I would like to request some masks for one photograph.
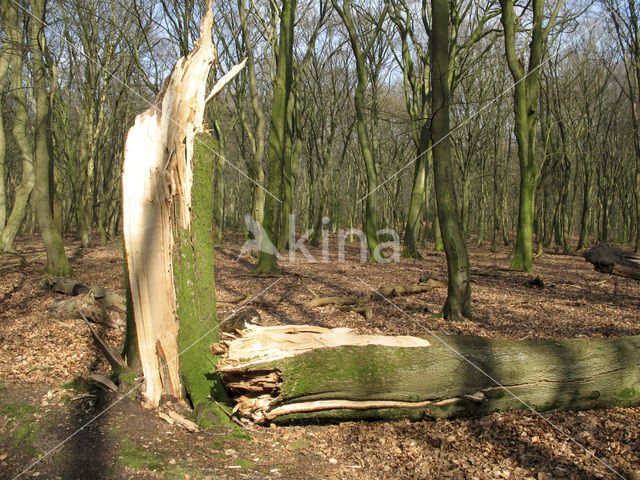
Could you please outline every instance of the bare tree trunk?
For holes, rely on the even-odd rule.
[[[6,172],[5,161],[6,143],[4,119],[1,102],[0,104],[0,232],[4,229],[7,217],[6,216],[7,212],[5,182]],[[8,75],[10,56],[10,43],[6,41],[7,37],[5,37],[5,41],[1,48],[0,55],[0,85],[6,85]],[[9,8],[9,0],[2,0],[0,3],[0,10],[4,12],[5,20],[5,36],[9,33],[6,31],[14,26],[16,20],[8,21],[7,17],[11,15]]]
[[[238,0],[238,7],[240,18],[240,26],[244,43],[247,51],[247,72],[251,97],[252,108],[257,120],[253,133],[254,152],[252,173],[257,184],[253,186],[253,202],[252,215],[257,224],[262,225],[264,219],[265,199],[265,193],[264,186],[265,176],[263,166],[265,143],[266,122],[264,113],[260,105],[259,99],[258,86],[255,69],[255,62],[253,46],[251,39],[249,27],[246,17],[245,4],[245,0]],[[245,118],[242,125],[246,130],[250,128]],[[256,240],[260,242],[261,238]]]
[[[290,177],[285,180],[286,176],[290,174],[291,159],[285,157],[292,154],[291,144],[293,132],[289,116],[292,112],[293,54],[293,36],[296,4],[296,0],[284,0],[282,8],[278,49],[276,79],[274,83],[274,94],[269,142],[269,172],[268,189],[271,194],[266,198],[265,205],[263,228],[265,234],[262,239],[258,262],[254,272],[259,273],[279,273],[275,248],[278,243],[279,236],[283,220],[282,216],[286,213],[283,208],[284,190],[290,188]]]
[[[34,123],[35,140],[34,144],[35,188],[33,201],[37,216],[38,226],[44,242],[47,255],[46,271],[52,275],[73,275],[65,253],[61,232],[57,229],[53,220],[53,151],[50,109],[51,103],[51,96],[49,88],[54,88],[55,80],[49,78],[51,74],[45,64],[47,53],[44,35],[46,0],[31,0],[31,8],[34,19],[30,23],[30,43],[33,72],[33,83],[36,107]]]
[[[365,96],[370,80],[366,65],[367,55],[374,45],[374,41],[380,33],[382,25],[382,20],[377,21],[366,45],[361,45],[362,41],[356,29],[351,10],[351,0],[343,0],[341,7],[336,0],[332,0],[332,4],[342,19],[348,33],[349,39],[355,58],[356,63],[357,83],[354,96],[354,102],[356,113],[358,138],[362,155],[364,160],[367,180],[367,195],[365,201],[365,232],[371,261],[381,261],[382,257],[379,251],[380,240],[377,233],[379,218],[377,200],[378,196],[378,174],[376,166],[374,149],[368,128],[365,104]]]
[[[470,268],[463,231],[458,219],[458,211],[451,165],[449,131],[450,125],[449,110],[450,106],[449,77],[450,53],[448,29],[449,23],[449,5],[447,0],[432,0],[432,67],[431,74],[432,96],[432,110],[433,114],[431,128],[435,184],[438,218],[447,259],[448,273],[448,295],[442,312],[446,319],[455,319],[460,317],[471,318],[471,299]]]
[[[5,22],[7,26],[6,37],[6,44],[11,50],[11,61],[10,84],[15,109],[14,124],[12,134],[21,154],[22,160],[22,175],[20,183],[15,189],[14,203],[10,215],[2,232],[1,242],[3,251],[13,251],[15,238],[24,220],[27,210],[27,205],[35,183],[35,178],[32,149],[27,133],[26,127],[29,123],[26,94],[22,84],[23,66],[23,53],[22,38],[16,8],[10,1],[6,11]]]

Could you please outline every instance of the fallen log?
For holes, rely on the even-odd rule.
[[[62,293],[67,295],[76,296],[88,292],[89,288],[85,285],[75,279],[63,277],[55,277],[46,281],[49,288],[53,291],[58,293]]]
[[[72,279],[58,279],[52,283],[51,288],[58,293],[65,293],[71,296],[54,300],[49,307],[48,316],[59,320],[86,318],[95,323],[100,323],[112,328],[124,329],[125,323],[124,315],[126,310],[125,298],[112,291],[105,289],[97,284],[90,288]]]
[[[601,272],[640,280],[640,256],[602,243],[598,243],[583,255],[587,261],[593,264],[595,269]]]
[[[257,423],[272,421],[281,422],[319,418],[337,420],[410,418],[415,419],[478,415],[500,410],[533,408],[537,411],[601,408],[640,404],[640,336],[616,338],[583,338],[556,340],[524,340],[492,339],[473,336],[403,337],[358,335],[352,330],[289,325],[273,327],[248,326],[240,338],[212,346],[212,351],[225,351],[217,367],[226,386],[237,394],[235,414]]]
[[[247,294],[240,295],[231,297],[224,297],[216,301],[216,306],[225,306],[242,307],[250,303],[261,306],[274,308],[281,304],[284,299],[281,297],[276,301],[267,300],[263,295],[251,296]]]
[[[433,279],[429,279],[422,282],[412,284],[391,286],[378,289],[361,296],[335,296],[323,297],[317,296],[313,291],[314,298],[310,301],[304,304],[304,308],[309,308],[327,305],[340,305],[338,306],[365,304],[385,298],[426,292],[438,288],[446,288],[446,284]]]

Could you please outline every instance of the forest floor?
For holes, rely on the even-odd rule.
[[[412,422],[348,422],[338,424],[256,427],[244,432],[227,426],[192,432],[166,422],[136,399],[98,390],[87,382],[90,372],[108,373],[108,366],[95,347],[84,321],[48,319],[47,309],[59,295],[42,288],[43,247],[38,241],[19,240],[17,250],[32,262],[22,267],[14,256],[0,257],[0,478],[48,478],[284,479],[331,478],[358,479],[551,479],[640,478],[640,407],[580,412],[552,412],[508,411],[479,418]],[[299,252],[294,264],[283,262],[283,277],[260,277],[250,274],[256,257],[238,255],[241,243],[229,241],[216,249],[216,287],[219,298],[237,294],[258,295],[279,303],[269,307],[254,305],[264,324],[311,324],[328,327],[347,326],[363,332],[416,335],[439,332],[509,338],[544,338],[640,335],[640,283],[598,273],[582,257],[550,253],[535,259],[534,274],[507,271],[509,248],[490,254],[488,247],[469,246],[472,269],[473,321],[448,322],[439,317],[447,289],[394,298],[394,304],[375,302],[372,320],[328,306],[306,310],[301,306],[312,298],[310,290],[320,295],[358,295],[383,286],[415,282],[424,275],[446,282],[445,254],[423,250],[424,259],[387,264],[360,263],[358,244],[347,246],[345,262],[338,262],[336,245],[331,245],[328,262],[309,263]],[[98,284],[124,295],[121,242],[85,250],[69,240],[67,250],[77,279],[88,285]],[[123,331],[98,325],[100,333],[115,345],[123,343]],[[225,319],[231,308],[219,308],[219,319]],[[538,275],[544,282],[543,288],[531,282]],[[309,249],[320,260],[320,249]]]

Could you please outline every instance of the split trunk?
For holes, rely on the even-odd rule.
[[[215,375],[210,375],[215,359],[207,348],[218,336],[214,284],[213,215],[214,195],[212,182],[215,144],[210,136],[204,133],[203,117],[206,104],[244,65],[239,65],[219,80],[209,95],[205,98],[207,78],[217,55],[212,40],[213,14],[209,0],[200,28],[200,37],[192,51],[178,61],[153,106],[138,116],[127,137],[123,173],[123,229],[132,312],[135,319],[135,336],[128,327],[130,339],[137,337],[138,352],[128,352],[132,358],[138,353],[144,382],[143,393],[149,403],[157,406],[163,394],[190,399],[200,419],[206,419],[209,411],[219,413],[208,397],[224,399]]]

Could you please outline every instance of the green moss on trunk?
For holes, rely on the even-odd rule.
[[[274,407],[295,403],[329,400],[420,402],[434,402],[412,408],[370,408],[359,410],[348,408],[290,414],[275,419],[280,422],[314,418],[339,420],[408,418],[413,419],[480,415],[507,409],[528,409],[527,404],[538,411],[601,408],[640,404],[640,369],[637,364],[640,347],[640,337],[550,340],[520,340],[490,339],[472,336],[442,336],[438,338],[427,336],[433,346],[424,348],[387,347],[374,345],[316,349],[301,355],[277,361],[252,365],[252,371],[275,368],[281,373],[282,388]],[[468,397],[480,393],[480,400]],[[496,381],[508,388],[499,387]],[[469,362],[456,353],[461,353]]]
[[[229,403],[217,374],[211,374],[218,359],[211,353],[209,346],[219,340],[217,323],[214,274],[213,213],[214,198],[213,181],[214,160],[211,153],[215,146],[213,139],[209,135],[199,134],[194,141],[191,230],[187,231],[177,227],[174,257],[174,272],[178,317],[180,321],[178,340],[180,351],[180,370],[185,388],[201,423],[228,421],[226,415],[211,401],[210,397],[225,403]],[[208,414],[215,414],[214,419]]]

